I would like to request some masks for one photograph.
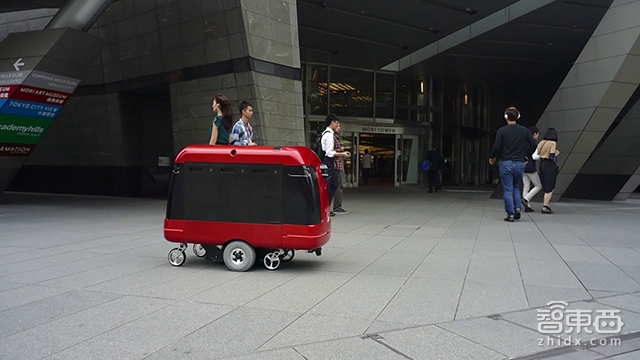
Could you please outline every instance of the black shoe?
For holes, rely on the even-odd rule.
[[[542,210],[541,208],[541,213],[546,214],[553,214],[553,212],[549,206],[543,206]]]
[[[534,211],[532,207],[530,205],[529,201],[523,198],[521,202],[524,208],[525,212],[532,212]]]
[[[514,216],[506,216],[508,217],[504,218],[504,221],[509,222],[514,222]]]
[[[521,211],[518,209],[516,209],[515,212],[514,219],[517,220],[521,219]]]
[[[332,217],[336,215],[335,214],[332,210],[330,213],[331,218]]]

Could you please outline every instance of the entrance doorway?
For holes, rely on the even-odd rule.
[[[382,186],[395,187],[407,184],[418,184],[421,174],[419,169],[420,155],[422,150],[420,137],[416,135],[401,135],[347,132],[341,132],[341,143],[345,150],[351,152],[351,157],[345,160],[345,172],[343,181],[346,187],[373,186]],[[367,151],[372,157],[372,165],[368,185],[365,184],[363,165],[363,157]]]
[[[345,150],[351,152],[351,157],[344,160],[345,169],[343,181],[345,187],[375,186],[396,187],[409,184],[419,184],[423,175],[420,169],[420,165],[427,140],[425,128],[409,128],[374,125],[360,125],[344,122],[340,133],[341,143]],[[366,151],[372,158],[372,165],[368,185],[365,185],[362,162]],[[361,131],[366,129],[371,131]]]
[[[397,165],[395,160],[396,156],[396,135],[382,134],[359,133],[359,140],[358,153],[360,165],[360,172],[362,175],[362,160],[366,150],[372,157],[372,165],[371,174],[369,182],[369,186],[387,186],[392,187],[396,185],[396,171]],[[358,186],[365,186],[365,180],[363,176],[359,176]]]

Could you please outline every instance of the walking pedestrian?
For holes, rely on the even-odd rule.
[[[518,109],[514,107],[511,107],[505,110],[504,117],[508,124],[497,130],[494,146],[490,154],[489,164],[494,165],[497,158],[499,162],[500,177],[504,191],[503,198],[507,215],[504,221],[511,222],[521,218],[520,203],[521,205],[521,197],[519,188],[523,175],[525,167],[525,153],[527,149],[527,143],[532,146],[536,146],[536,142],[529,130],[525,127],[516,123],[520,118],[520,113]]]
[[[370,180],[372,169],[372,164],[373,160],[371,155],[369,154],[369,150],[365,148],[364,154],[362,160],[362,171],[364,183],[364,185],[368,185],[370,184]]]
[[[531,199],[542,189],[541,181],[537,171],[537,166],[536,161],[533,157],[537,147],[533,147],[528,144],[527,156],[523,179],[523,193],[522,204],[526,212],[530,212],[534,211],[530,204]],[[529,130],[536,141],[539,139],[539,129],[532,125]]]
[[[538,144],[536,151],[541,160],[540,169],[541,182],[544,195],[543,207],[540,211],[544,214],[554,214],[549,205],[556,185],[556,181],[559,170],[556,160],[557,157],[560,153],[557,147],[558,135],[555,128],[548,128],[542,141]]]
[[[440,174],[442,167],[446,164],[446,160],[440,151],[438,147],[434,147],[432,150],[428,151],[426,155],[426,159],[430,165],[427,171],[427,179],[429,191],[427,192],[431,193],[435,190],[437,192],[442,190]]]
[[[339,185],[335,170],[334,157],[351,157],[350,153],[346,151],[335,151],[334,135],[335,131],[340,125],[340,120],[338,116],[334,114],[330,114],[324,119],[327,127],[323,133],[320,143],[324,154],[322,159],[323,164],[327,167],[327,171],[329,176],[329,204],[333,199],[336,191]],[[335,215],[334,211],[330,211],[331,216]]]
[[[340,215],[348,214],[348,211],[342,208],[344,185],[343,177],[344,175],[344,158],[339,156],[334,156],[334,162],[335,170],[338,186],[336,192],[334,196],[333,207],[333,212],[336,214],[342,214]],[[339,135],[341,131],[341,127],[339,123],[334,134],[334,148],[336,152],[344,152],[344,148],[341,144]]]

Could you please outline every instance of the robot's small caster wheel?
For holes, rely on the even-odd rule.
[[[243,272],[248,270],[255,264],[256,256],[255,249],[250,245],[242,241],[233,241],[225,246],[223,252],[223,261],[229,270]]]
[[[281,256],[280,255],[280,260],[283,262],[288,262],[292,260],[294,258],[295,254],[295,250],[289,249],[290,250],[285,250]]]
[[[278,252],[270,252],[265,255],[263,261],[266,268],[270,270],[275,270],[279,267],[281,262],[280,253]]]
[[[183,265],[186,260],[186,255],[184,251],[180,248],[174,248],[169,252],[168,257],[169,263],[174,266],[179,266]]]
[[[193,246],[193,250],[194,254],[198,257],[203,257],[206,255],[206,251],[204,248],[201,244],[194,244]]]

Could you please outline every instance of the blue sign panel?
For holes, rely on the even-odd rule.
[[[9,99],[0,109],[0,114],[6,114],[22,116],[52,119],[52,120],[56,118],[63,106],[57,106],[46,104]]]
[[[7,100],[5,99],[0,99],[0,109],[1,109]]]

